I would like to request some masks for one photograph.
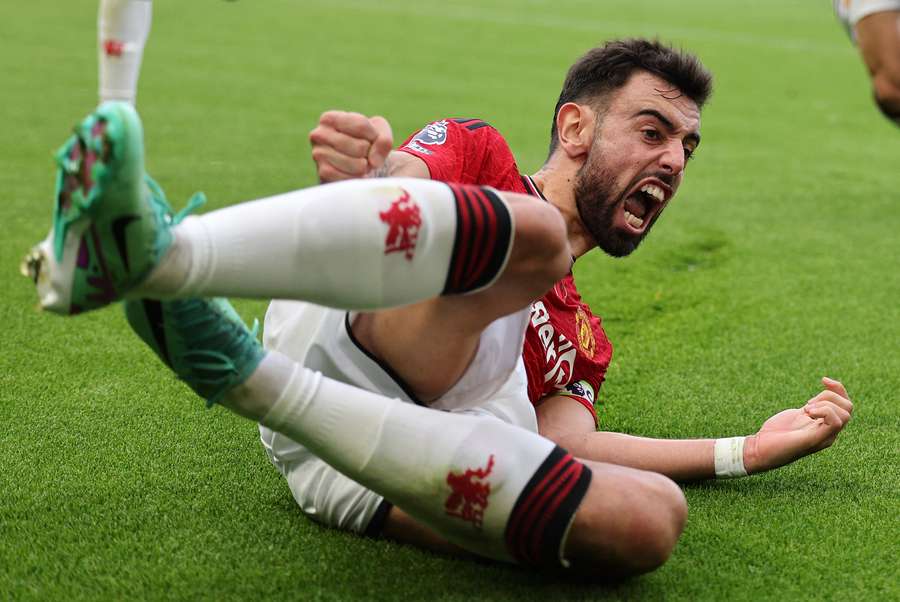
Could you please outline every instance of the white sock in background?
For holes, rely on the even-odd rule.
[[[98,20],[99,95],[101,103],[112,100],[117,100],[135,103],[138,78],[145,44],[150,31],[152,8],[152,0],[100,0]]]

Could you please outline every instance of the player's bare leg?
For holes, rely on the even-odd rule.
[[[871,76],[875,100],[884,115],[900,126],[900,11],[886,11],[872,14],[860,19],[855,28],[857,42],[864,61]]]
[[[872,81],[872,85],[876,104],[887,117],[900,125],[900,2],[893,0],[866,1],[862,0],[834,0],[835,14],[859,49]]]

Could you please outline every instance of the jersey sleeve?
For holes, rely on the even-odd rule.
[[[581,300],[570,275],[559,282],[541,299],[532,304],[531,322],[526,333],[524,358],[529,381],[529,399],[537,406],[550,396],[568,396],[584,406],[598,420],[594,405],[612,355],[612,347],[603,329],[600,321]]]
[[[505,150],[504,154],[511,157],[511,153],[502,137],[492,126],[478,119],[443,119],[431,123],[405,140],[398,149],[419,158],[425,162],[429,170],[431,179],[464,184],[480,184],[486,164],[497,154],[498,149]]]
[[[557,391],[556,394],[571,397],[586,407],[594,416],[596,421],[598,420],[594,405],[599,386],[595,387],[586,377],[585,379],[571,382],[562,389]]]

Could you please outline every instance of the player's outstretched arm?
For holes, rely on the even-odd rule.
[[[592,419],[577,402],[563,396],[548,399],[538,407],[539,431],[578,457],[658,472],[678,481],[687,481],[758,473],[785,465],[830,446],[850,419],[854,406],[841,382],[823,377],[824,390],[812,398],[801,408],[785,410],[768,419],[756,434],[746,437],[722,439],[652,439],[618,433],[594,431]]]
[[[359,113],[339,111],[327,111],[320,116],[318,125],[310,133],[309,138],[312,149],[312,157],[316,165],[320,183],[327,183],[356,178],[388,176],[430,178],[429,170],[422,160],[407,153],[392,151],[393,139],[391,125],[381,116],[367,117]]]

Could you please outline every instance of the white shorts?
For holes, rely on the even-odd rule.
[[[877,12],[900,11],[900,0],[834,0],[834,10],[840,20],[851,30],[863,18]]]
[[[266,314],[264,332],[264,347],[280,352],[311,369],[320,371],[326,376],[371,391],[412,403],[417,403],[390,370],[369,355],[355,340],[349,328],[354,314],[297,301],[272,301]],[[451,412],[494,416],[509,424],[537,432],[536,414],[527,396],[527,379],[521,354],[529,312],[527,308],[492,322],[482,334],[476,356],[458,382],[442,397],[428,405],[432,408]],[[377,534],[390,506],[383,498],[335,470],[292,439],[260,425],[261,440],[271,461],[284,476],[297,503],[310,518],[331,526],[360,533]]]

